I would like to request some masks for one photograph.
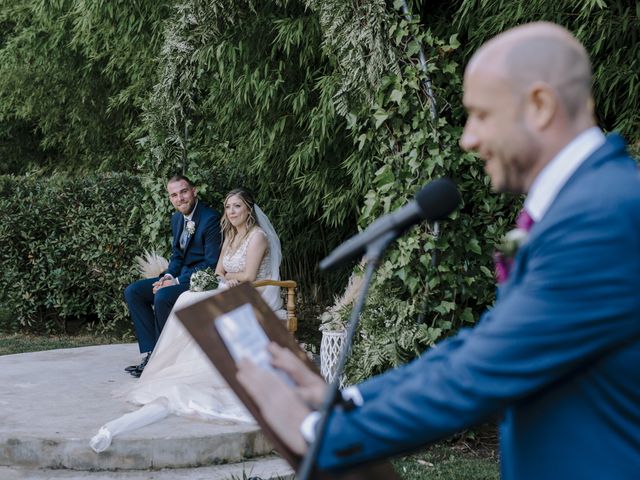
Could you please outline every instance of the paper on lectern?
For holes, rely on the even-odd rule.
[[[257,320],[251,304],[246,303],[221,315],[214,321],[215,325],[229,352],[236,363],[242,359],[247,358],[260,367],[275,373],[289,385],[293,387],[295,383],[289,375],[282,371],[274,368],[271,364],[271,355],[267,349],[269,343],[269,339]]]

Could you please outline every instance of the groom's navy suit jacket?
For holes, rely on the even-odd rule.
[[[534,225],[527,242],[518,252],[509,280],[499,289],[497,301],[474,329],[465,329],[407,365],[374,378],[358,386],[365,400],[362,406],[349,411],[339,409],[332,414],[318,460],[320,468],[341,468],[410,450],[482,421],[500,416],[502,479],[640,479],[640,180],[635,162],[627,156],[622,138],[613,135],[575,171],[540,222]]]
[[[172,216],[171,223],[173,237],[171,258],[166,272],[179,279],[180,285],[188,285],[193,272],[209,267],[216,268],[221,246],[220,221],[220,214],[206,205],[202,201],[198,201],[192,219],[195,224],[194,234],[189,236],[184,253],[179,246],[179,241],[184,225],[184,216],[178,211]]]

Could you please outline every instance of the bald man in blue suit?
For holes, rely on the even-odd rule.
[[[590,61],[582,45],[564,28],[548,23],[535,23],[514,28],[490,40],[472,57],[465,71],[463,100],[469,115],[460,144],[483,159],[495,191],[527,194],[525,209],[533,222],[526,241],[517,252],[507,281],[499,287],[497,301],[474,328],[464,330],[425,353],[414,362],[364,382],[350,392],[356,408],[336,407],[329,420],[316,465],[321,469],[340,470],[414,449],[496,416],[500,416],[501,475],[505,480],[640,479],[640,180],[636,163],[627,154],[623,140],[617,135],[606,136],[594,125]],[[268,422],[296,453],[303,454],[314,437],[315,414],[311,411],[323,397],[324,385],[279,347],[271,346],[275,365],[289,372],[300,386],[295,392],[248,361],[241,362],[238,377],[260,407]]]

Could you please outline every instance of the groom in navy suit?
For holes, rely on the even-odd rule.
[[[442,342],[411,363],[371,379],[347,391],[351,407],[338,406],[330,416],[317,461],[319,469],[337,470],[406,452],[492,418],[500,417],[501,476],[504,480],[640,479],[640,179],[636,163],[629,157],[622,139],[614,134],[606,137],[594,123],[591,66],[585,49],[566,29],[550,23],[533,23],[512,29],[487,42],[471,59],[465,71],[463,101],[469,114],[460,145],[482,158],[495,191],[527,194],[521,225],[527,236],[516,254],[506,281],[500,285],[495,306],[484,314],[478,324]],[[296,452],[302,455],[315,437],[316,412],[311,412],[323,397],[324,384],[289,353],[272,344],[273,365],[288,372],[299,385],[295,392],[275,376],[244,360],[240,362],[238,377],[277,434]]]
[[[172,253],[167,270],[158,278],[146,279],[135,282],[126,288],[124,294],[134,324],[140,351],[147,354],[141,364],[128,367],[124,370],[139,378],[155,345],[172,308],[180,294],[189,289],[192,272],[210,267],[215,269],[221,249],[220,214],[198,200],[196,188],[185,175],[175,175],[168,180],[167,187],[170,201],[177,211],[171,220],[173,238],[172,245]]]

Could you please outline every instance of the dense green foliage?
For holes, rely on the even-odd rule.
[[[444,175],[455,178],[463,195],[463,207],[437,234],[433,225],[418,227],[391,248],[377,275],[354,354],[352,378],[360,378],[406,361],[442,337],[475,320],[493,300],[492,246],[512,224],[521,199],[491,194],[481,162],[459,150],[457,143],[465,117],[460,102],[463,64],[483,41],[515,24],[538,19],[554,20],[574,30],[594,58],[597,114],[605,130],[617,129],[634,144],[639,142],[638,84],[638,7],[620,0],[591,0],[508,2],[500,0],[458,0],[451,2],[408,2],[421,21],[408,20],[400,11],[401,1],[287,0],[184,0],[177,2],[70,0],[0,0],[0,172],[23,172],[26,164],[70,171],[106,168],[142,172],[128,205],[136,205],[140,236],[127,246],[126,272],[139,248],[165,248],[169,212],[164,183],[170,172],[185,171],[216,208],[226,190],[241,185],[251,189],[281,235],[285,256],[283,276],[300,281],[305,299],[322,299],[337,291],[343,283],[316,271],[317,261],[344,239],[379,216],[404,204],[424,183]],[[92,315],[96,311],[84,306],[63,309],[47,296],[46,283],[34,277],[31,289],[38,302],[25,298],[21,323],[62,311],[67,315]],[[29,201],[9,211],[45,206],[33,188],[52,189],[51,185],[28,177],[21,193]],[[427,73],[421,70],[418,58],[421,45],[426,53]],[[64,264],[70,270],[84,271],[81,258]],[[13,248],[11,265],[19,265],[25,254]],[[121,283],[109,290],[120,301]],[[117,324],[124,314],[119,305],[113,316]],[[114,199],[114,212],[125,205]],[[5,293],[15,303],[19,294]],[[37,239],[36,230],[24,238]],[[432,257],[439,250],[439,263]]]
[[[171,1],[123,0],[105,2],[97,0],[0,0],[0,173],[21,173],[34,166],[47,168],[121,170],[130,169],[135,165],[134,158],[142,156],[131,136],[153,80],[158,50],[162,40],[163,20],[169,15]]]
[[[381,215],[402,206],[423,184],[445,175],[455,179],[464,199],[460,212],[441,225],[441,234],[437,235],[434,226],[422,226],[412,231],[391,248],[376,275],[368,306],[363,315],[359,339],[355,346],[349,374],[352,380],[357,380],[407,361],[428,346],[462,326],[473,323],[482,309],[493,300],[493,275],[489,267],[493,246],[512,222],[512,201],[489,193],[481,162],[462,152],[457,145],[462,115],[459,100],[461,89],[460,67],[454,55],[459,43],[455,34],[444,42],[393,11],[388,11],[385,25],[396,49],[396,64],[381,76],[376,92],[360,122],[354,123],[352,129],[359,153],[375,167],[361,212],[360,223],[365,226]],[[418,55],[421,44],[428,53],[427,73],[419,67]],[[360,20],[353,12],[354,22]]]
[[[358,205],[367,177],[350,172],[344,162],[354,146],[346,131],[346,120],[336,114],[333,99],[340,84],[332,77],[333,67],[321,50],[322,34],[317,16],[305,9],[301,2],[236,2],[235,8],[224,8],[224,2],[186,1],[178,8],[166,33],[160,65],[159,78],[144,116],[145,135],[140,142],[152,153],[143,165],[162,180],[170,172],[183,169],[202,184],[223,176],[216,184],[231,187],[243,185],[254,192],[258,202],[272,220],[281,237],[284,251],[283,276],[300,281],[304,296],[317,299],[330,288],[328,277],[319,277],[316,272],[317,261],[354,229]],[[149,206],[164,202],[163,185],[159,180],[151,191]],[[156,213],[154,208],[146,210],[150,225]],[[146,235],[152,239],[157,236],[151,228]]]
[[[133,258],[141,252],[140,221],[135,207],[143,193],[140,179],[127,175],[91,176],[82,179],[63,176],[49,178],[0,176],[0,209],[4,212],[0,220],[0,251],[2,268],[0,272],[0,303],[5,311],[0,328],[6,331],[24,330],[54,332],[64,331],[66,322],[77,320],[96,320],[95,328],[104,332],[130,326],[128,315],[122,294],[124,287],[136,278]]]
[[[526,2],[506,2],[499,0],[458,0],[459,8],[454,26],[465,40],[464,55],[468,56],[489,37],[502,30],[527,22],[544,20],[558,23],[570,29],[585,46],[591,57],[594,73],[594,92],[598,121],[608,131],[615,130],[621,132],[631,144],[640,147],[640,111],[638,107],[640,94],[640,82],[637,75],[640,70],[640,3],[626,0],[566,0],[561,2],[546,0],[530,0]]]

